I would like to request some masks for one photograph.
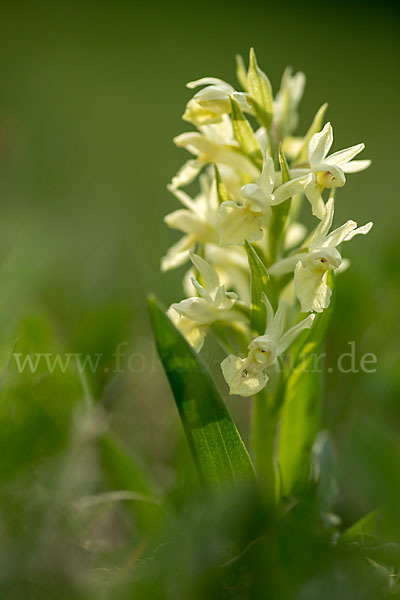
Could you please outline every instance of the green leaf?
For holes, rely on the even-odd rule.
[[[281,170],[282,178],[282,184],[287,183],[291,179],[290,175],[289,168],[286,158],[282,149],[282,145],[280,143],[279,148],[279,161]]]
[[[276,261],[287,222],[291,206],[291,199],[289,199],[284,202],[276,206],[272,206],[272,211],[269,229],[269,258],[272,263]],[[280,144],[279,151],[279,160],[282,176],[282,184],[283,184],[291,180],[288,164]]]
[[[107,433],[99,439],[98,444],[100,462],[106,480],[111,489],[137,492],[148,498],[148,502],[129,502],[129,509],[138,527],[142,533],[154,533],[159,528],[161,521],[164,517],[164,512],[161,506],[158,488],[129,450],[113,435]]]
[[[313,135],[321,130],[323,120],[328,104],[324,103],[319,109],[314,117],[313,121],[309,129],[303,139],[303,143],[299,152],[294,162],[301,162],[307,160],[308,156],[308,145],[310,140]]]
[[[349,528],[342,533],[338,541],[346,543],[352,543],[356,542],[365,543],[370,542],[377,539],[381,525],[382,518],[381,509],[376,509],[360,519]]]
[[[266,74],[258,66],[254,50],[253,47],[250,51],[250,58],[249,67],[247,75],[248,90],[250,94],[251,98],[249,99],[255,111],[257,117],[261,124],[263,125],[269,130],[271,126],[273,117],[273,96],[271,84]]]
[[[167,317],[155,297],[151,295],[148,302],[151,320],[158,352],[170,384],[186,435],[200,478],[205,485],[218,488],[228,483],[239,485],[247,481],[254,481],[255,475],[252,462],[212,377],[201,359]]]
[[[266,308],[261,296],[263,292],[267,294],[269,278],[267,270],[264,264],[253,246],[246,239],[245,246],[247,252],[251,281],[251,300],[250,323],[251,328],[259,335],[264,333],[266,325]]]
[[[214,169],[216,184],[217,195],[219,203],[221,204],[226,201],[230,200],[228,193],[225,186],[222,181],[217,165],[214,164]]]
[[[232,110],[232,123],[234,135],[242,150],[253,162],[256,166],[261,167],[262,163],[262,156],[261,149],[250,124],[244,116],[239,104],[231,97],[230,99]]]
[[[291,360],[294,364],[293,369],[288,377],[282,408],[278,449],[278,458],[282,475],[283,485],[283,491],[286,495],[302,487],[308,480],[311,474],[312,454],[313,445],[320,426],[320,416],[322,400],[322,362],[321,345],[325,335],[334,306],[334,300],[332,296],[330,306],[317,316],[311,328],[307,333],[306,339],[302,338],[302,345],[297,354],[292,348]]]
[[[244,91],[248,91],[247,79],[247,75],[245,66],[244,61],[242,56],[238,54],[237,56],[236,54],[236,73],[238,81]]]

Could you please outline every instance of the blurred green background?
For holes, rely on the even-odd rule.
[[[347,524],[383,502],[397,508],[400,498],[400,472],[399,266],[400,262],[398,185],[399,13],[395,3],[268,3],[212,2],[169,4],[111,2],[6,2],[0,2],[0,315],[1,367],[13,390],[1,418],[6,431],[0,434],[3,455],[0,471],[4,491],[2,513],[10,512],[12,525],[4,538],[16,546],[0,564],[4,573],[15,560],[20,569],[25,546],[39,543],[32,523],[41,503],[52,502],[52,495],[43,501],[43,490],[60,489],[54,482],[53,456],[63,457],[70,440],[70,407],[83,395],[91,395],[103,405],[102,426],[110,426],[140,456],[160,485],[168,489],[175,485],[174,463],[181,452],[180,427],[167,382],[154,356],[145,303],[146,294],[153,290],[167,304],[180,298],[182,270],[160,275],[159,260],[178,235],[165,227],[161,218],[176,207],[176,202],[165,187],[187,155],[172,144],[172,136],[191,128],[179,118],[190,95],[184,83],[208,74],[235,83],[235,53],[247,56],[250,45],[255,47],[260,64],[268,74],[276,91],[286,64],[306,73],[307,85],[301,108],[300,133],[305,131],[316,109],[326,100],[335,135],[334,150],[364,141],[367,147],[362,157],[374,161],[365,173],[352,176],[338,195],[336,223],[352,218],[361,224],[372,219],[376,223],[370,235],[347,245],[344,254],[352,260],[352,269],[340,276],[336,309],[327,344],[329,367],[354,339],[357,357],[369,351],[378,357],[376,374],[327,372],[324,425],[334,433],[338,452],[339,497],[336,509]],[[17,352],[61,352],[104,353],[101,371],[87,383],[76,378],[56,384],[44,372],[21,383],[12,364],[6,375],[6,366],[17,338]],[[141,353],[133,367],[141,372],[116,375],[106,371],[119,342],[127,342],[126,354]],[[89,459],[80,462],[79,494],[97,484],[96,468]],[[247,400],[228,400],[246,438]],[[18,518],[10,509],[18,505]],[[13,393],[20,399],[16,410]]]

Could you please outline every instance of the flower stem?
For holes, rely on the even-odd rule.
[[[254,396],[253,400],[252,421],[252,448],[257,471],[264,494],[267,501],[270,505],[275,505],[275,469],[274,465],[275,447],[275,439],[278,413],[274,395],[269,394],[263,390]]]

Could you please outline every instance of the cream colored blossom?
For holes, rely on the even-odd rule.
[[[287,309],[287,303],[281,300],[275,315],[268,299],[264,294],[263,298],[267,311],[267,325],[265,334],[252,340],[248,347],[249,352],[246,358],[230,355],[220,364],[225,379],[229,386],[230,394],[237,394],[245,397],[254,395],[263,389],[268,382],[269,378],[268,370],[276,365],[278,357],[284,353],[290,345],[303,330],[311,327],[315,315],[310,315],[299,323],[284,333],[284,322]]]
[[[189,258],[189,250],[194,248],[197,243],[218,243],[218,237],[216,229],[216,219],[219,206],[216,192],[215,181],[211,181],[209,177],[205,174],[200,177],[201,189],[200,193],[194,200],[182,190],[169,186],[169,190],[175,195],[185,208],[179,209],[167,215],[164,220],[169,227],[182,231],[185,235],[169,249],[166,255],[161,261],[161,267],[162,271],[166,271],[184,264]]]
[[[342,257],[337,248],[343,241],[348,241],[356,235],[368,233],[372,226],[371,222],[357,229],[357,223],[350,220],[340,227],[329,233],[334,213],[334,199],[330,198],[326,205],[324,217],[309,239],[307,251],[297,253],[278,262],[269,268],[269,273],[273,275],[282,275],[294,270],[295,292],[300,303],[302,312],[321,312],[330,305],[331,290],[327,284],[327,278],[328,270],[338,269],[342,264]]]
[[[320,193],[326,188],[330,189],[344,186],[346,180],[345,173],[353,173],[361,171],[367,168],[371,162],[370,160],[353,160],[366,146],[362,143],[339,151],[327,156],[333,142],[333,132],[331,124],[327,123],[321,131],[313,135],[308,146],[308,157],[309,169],[295,169],[294,172],[298,175],[312,172],[313,177],[305,186],[305,192],[308,199],[311,203],[313,214],[319,218],[323,218],[324,212],[324,204]]]
[[[217,164],[227,165],[244,174],[251,178],[255,178],[259,176],[259,170],[254,165],[251,160],[241,153],[239,145],[234,138],[231,121],[228,115],[222,115],[221,122],[208,125],[203,125],[198,127],[199,131],[188,132],[181,134],[174,138],[175,145],[184,148],[197,157],[196,159],[187,161],[172,180],[172,186],[175,188],[181,187],[190,183],[198,175],[205,165],[212,163]]]
[[[289,181],[277,187],[275,183],[275,172],[272,158],[264,156],[263,167],[261,175],[255,183],[246,184],[241,188],[242,202],[227,201],[222,203],[217,218],[217,228],[221,245],[242,245],[246,240],[250,242],[260,241],[264,234],[264,229],[268,224],[271,212],[271,206],[280,204],[295,194],[301,192],[312,176],[308,174]]]
[[[235,293],[226,291],[224,286],[220,284],[218,276],[214,268],[206,261],[198,255],[190,253],[190,258],[194,266],[199,272],[205,285],[200,284],[196,279],[192,277],[192,283],[197,292],[198,296],[185,299],[180,302],[171,305],[168,314],[178,328],[197,352],[201,349],[208,326],[217,321],[244,321],[244,316],[233,308],[239,296]]]
[[[220,122],[223,114],[229,114],[231,111],[230,95],[236,100],[243,111],[252,112],[252,110],[247,102],[245,93],[237,92],[231,85],[220,79],[209,77],[205,77],[198,80],[187,83],[187,87],[191,89],[202,86],[206,86],[196,94],[188,103],[186,107],[183,119],[192,123],[197,126]]]

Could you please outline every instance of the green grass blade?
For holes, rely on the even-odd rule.
[[[171,387],[189,445],[197,467],[201,481],[206,485],[218,488],[227,483],[239,484],[254,479],[255,475],[251,460],[214,381],[203,362],[168,318],[155,297],[151,296],[149,300],[149,309],[158,351]]]
[[[143,533],[152,533],[156,532],[165,516],[160,500],[158,488],[127,448],[114,436],[110,434],[106,434],[99,439],[98,444],[100,463],[107,483],[111,489],[137,493],[155,501],[153,502],[129,502],[128,507],[139,530]]]
[[[355,543],[353,542],[368,543],[377,540],[379,537],[379,532],[382,522],[382,513],[381,509],[376,509],[363,517],[357,521],[341,534],[338,541],[342,543]]]

